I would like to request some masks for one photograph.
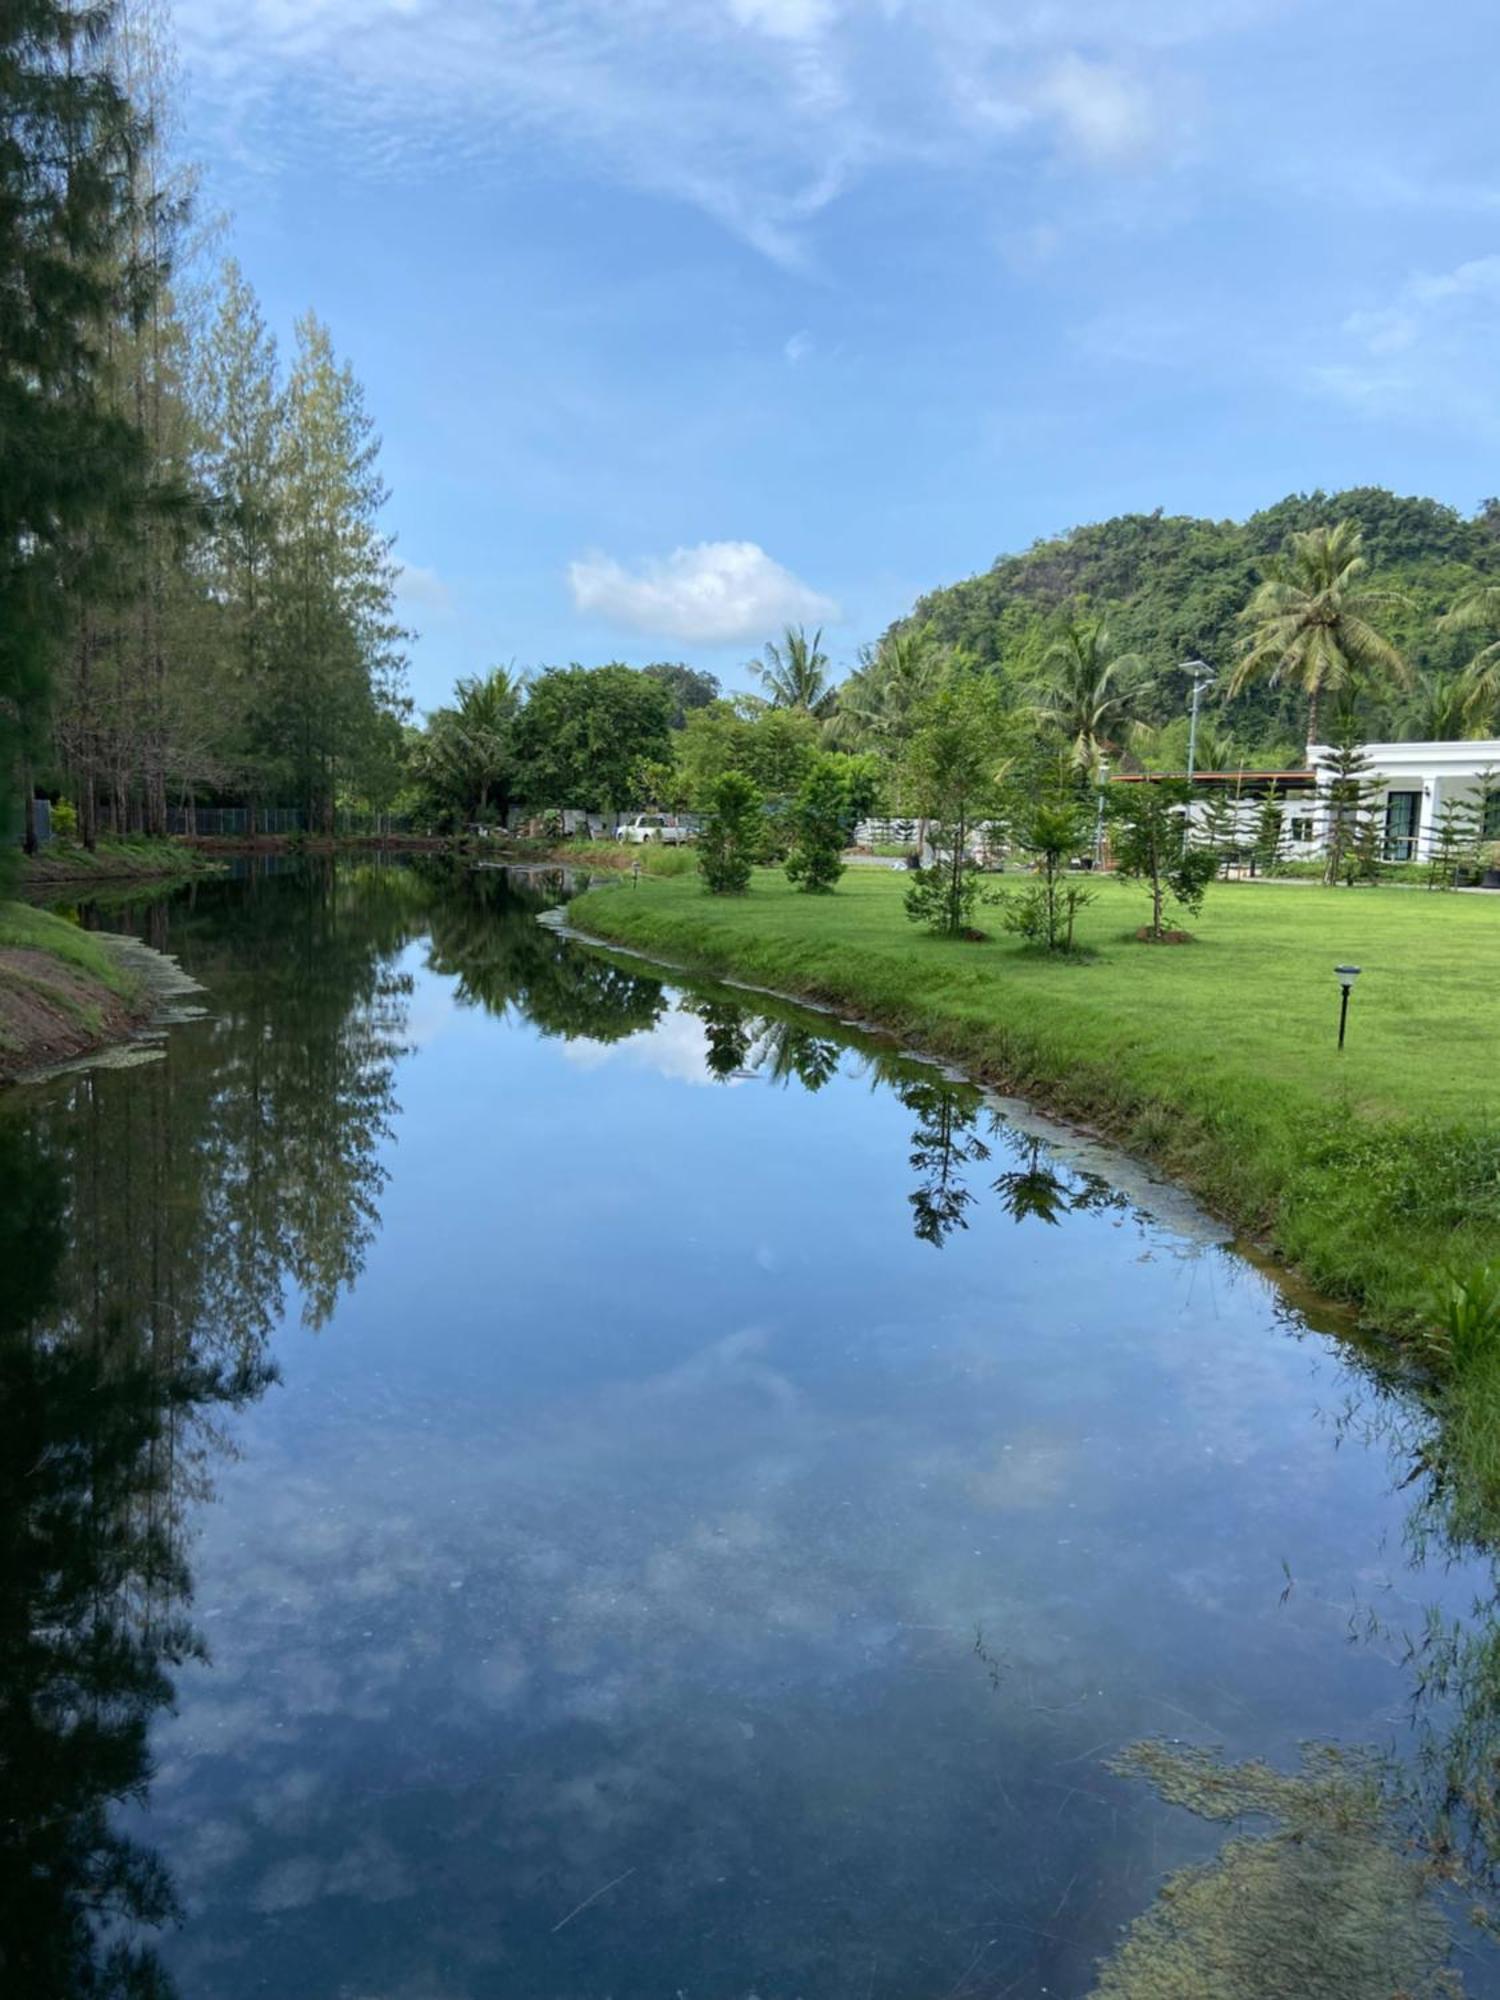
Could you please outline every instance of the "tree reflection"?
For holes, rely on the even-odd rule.
[[[390,1129],[410,981],[393,963],[419,924],[423,897],[392,871],[311,871],[241,886],[208,885],[173,907],[172,948],[188,943],[211,1003],[207,1018],[176,1034],[167,1063],[83,1072],[14,1101],[0,1117],[0,1992],[54,1996],[166,1996],[171,1985],[142,1931],[172,1921],[177,1901],[160,1859],[117,1826],[116,1807],[146,1794],[151,1721],[173,1701],[173,1670],[202,1650],[186,1614],[191,1588],[183,1528],[191,1504],[209,1494],[212,1461],[231,1446],[223,1421],[269,1386],[266,1340],[294,1285],[306,1320],[318,1325],[357,1277],[379,1216],[380,1148]]]
[[[898,1093],[903,1104],[918,1115],[908,1163],[921,1179],[908,1198],[913,1212],[915,1236],[940,1248],[955,1229],[967,1228],[967,1211],[976,1198],[964,1179],[965,1168],[989,1161],[991,1149],[975,1128],[984,1099],[977,1089],[941,1081],[906,1083]]]
[[[629,970],[600,953],[582,950],[535,920],[558,901],[557,889],[497,870],[475,870],[465,874],[430,878],[426,922],[429,938],[428,964],[434,971],[456,978],[458,1001],[502,1017],[512,1013],[551,1036],[613,1043],[654,1028],[668,1005],[661,981]]]
[[[1056,1227],[1064,1215],[1129,1206],[1126,1198],[1100,1175],[1072,1170],[1065,1173],[1058,1170],[1046,1142],[1034,1134],[1026,1139],[1017,1135],[1012,1141],[1022,1164],[1001,1174],[993,1184],[1005,1212],[1018,1222],[1037,1220]]]
[[[115,1802],[143,1795],[150,1773],[147,1735],[153,1715],[173,1700],[169,1670],[199,1649],[182,1611],[191,1587],[182,1548],[180,1468],[192,1461],[192,1427],[213,1407],[238,1407],[262,1391],[270,1375],[256,1346],[223,1361],[202,1359],[168,1306],[142,1320],[107,1298],[82,1313],[65,1309],[58,1293],[69,1254],[65,1174],[43,1148],[8,1124],[0,1130],[0,1554],[0,1977],[8,1994],[161,1996],[172,1990],[152,1950],[134,1934],[177,1915],[173,1887],[158,1857],[110,1824]]]

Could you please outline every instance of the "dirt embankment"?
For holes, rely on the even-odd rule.
[[[73,1060],[132,1035],[154,1012],[155,996],[143,983],[133,982],[120,993],[78,966],[69,965],[47,951],[0,945],[0,1084]]]

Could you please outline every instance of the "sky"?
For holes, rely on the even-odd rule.
[[[769,0],[176,0],[186,85],[184,141],[280,334],[312,306],[362,379],[383,436],[418,708],[489,665],[684,659],[744,688],[747,662],[788,621],[820,626],[838,671],[924,592],[1075,524],[1136,508],[1240,517],[1290,491],[1376,482],[1471,509],[1500,485],[1500,161],[1492,109],[1500,20],[1485,0]]]

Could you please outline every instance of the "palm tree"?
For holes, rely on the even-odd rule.
[[[1124,754],[1127,761],[1140,771],[1160,773],[1185,770],[1189,729],[1188,718],[1181,716],[1159,726],[1136,721],[1129,730]],[[1194,747],[1194,767],[1199,772],[1229,772],[1244,769],[1248,760],[1244,745],[1209,714],[1199,721]]]
[[[1468,735],[1472,719],[1465,676],[1449,676],[1428,672],[1418,676],[1411,693],[1399,712],[1398,731],[1404,737],[1419,741],[1458,741]]]
[[[437,710],[430,719],[425,740],[425,761],[430,779],[448,798],[482,820],[489,812],[492,790],[503,792],[511,761],[511,727],[519,704],[522,682],[504,667],[496,667],[486,676],[461,679],[455,689],[456,707]]]
[[[942,681],[950,666],[949,656],[921,633],[894,633],[864,657],[862,665],[838,687],[831,732],[839,747],[896,755],[913,733],[921,706]]]
[[[1044,653],[1035,687],[1034,714],[1043,727],[1053,729],[1066,740],[1068,761],[1077,772],[1095,776],[1106,751],[1117,747],[1127,730],[1142,696],[1150,686],[1145,661],[1135,653],[1116,654],[1104,619],[1074,619],[1063,628]]]
[[[1231,697],[1252,681],[1263,679],[1272,686],[1291,679],[1300,684],[1308,698],[1308,742],[1317,741],[1319,704],[1324,696],[1347,694],[1366,676],[1384,675],[1404,689],[1413,677],[1404,656],[1371,622],[1382,612],[1406,602],[1401,593],[1366,584],[1361,529],[1356,521],[1347,519],[1292,534],[1286,554],[1272,564],[1240,617],[1249,630],[1229,687]]]
[[[750,663],[750,669],[768,690],[772,706],[801,710],[823,720],[832,712],[835,695],[827,677],[828,657],[821,649],[821,627],[809,639],[803,626],[786,626],[781,643],[767,642],[761,661]]]
[[[1500,706],[1500,638],[1483,646],[1468,663],[1458,683],[1466,722],[1493,728],[1496,708]],[[1439,631],[1500,630],[1500,582],[1478,581],[1471,585],[1439,623]]]

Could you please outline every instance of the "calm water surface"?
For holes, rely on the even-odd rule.
[[[1391,1750],[1413,1771],[1454,1718],[1420,1699],[1403,1637],[1489,1588],[1476,1561],[1410,1559],[1412,1416],[1166,1193],[1044,1145],[938,1071],[822,1018],[605,959],[535,923],[546,892],[494,874],[358,869],[217,882],[99,922],[142,929],[202,981],[204,1017],[170,1029],[164,1061],[76,1074],[14,1094],[0,1109],[11,1239],[0,1247],[4,1385],[1,1915],[24,1989],[288,2000],[969,2000],[1083,1993],[1172,1870],[1218,1857],[1227,1834],[1111,1762],[1132,1741],[1157,1736],[1294,1771],[1305,1740]],[[1112,1992],[1266,1992],[1205,1970],[1201,1982]],[[1500,1991],[1462,1936],[1464,1991]]]

